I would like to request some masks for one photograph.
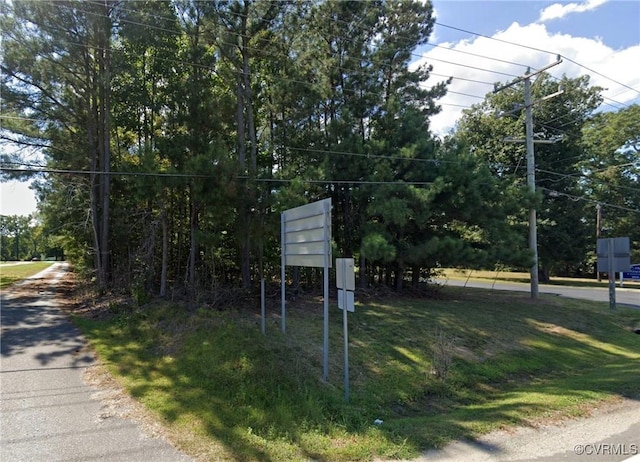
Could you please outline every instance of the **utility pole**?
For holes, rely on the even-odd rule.
[[[535,161],[533,137],[533,125],[531,101],[531,87],[530,78],[524,78],[525,102],[525,130],[527,161],[527,185],[533,199],[535,191]],[[529,210],[529,247],[533,255],[533,262],[530,271],[531,297],[537,299],[539,288],[539,274],[538,257],[537,234],[537,212],[535,207],[532,203]]]
[[[506,85],[493,88],[495,93],[524,81],[525,102],[524,106],[517,107],[517,110],[525,108],[525,137],[527,157],[527,186],[533,197],[535,190],[535,155],[534,150],[533,127],[532,106],[537,103],[561,94],[564,90],[560,90],[554,94],[548,95],[535,101],[531,102],[531,78],[562,62],[560,55],[558,55],[556,62],[546,66],[532,73],[528,68],[525,75]],[[531,298],[537,298],[539,290],[538,259],[537,232],[537,214],[535,206],[532,204],[529,210],[529,247],[532,253],[533,262],[530,270]],[[513,142],[518,142],[521,140],[507,140]]]
[[[596,203],[596,241],[601,238],[601,229],[602,211],[602,207],[600,203]],[[597,281],[600,282],[602,280],[600,271],[598,271],[597,266],[596,264]]]

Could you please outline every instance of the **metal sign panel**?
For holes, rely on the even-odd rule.
[[[330,268],[332,263],[331,252],[331,198],[287,210],[282,213],[282,249],[285,266],[325,267],[325,256],[327,256]]]
[[[353,291],[339,289],[337,298],[338,302],[338,308],[343,310],[346,302],[347,312],[355,312],[355,295]]]
[[[612,270],[615,272],[620,272],[627,271],[631,265],[630,254],[630,241],[629,237],[618,237],[620,238],[598,239],[597,242],[597,272],[609,272],[609,240],[613,241],[613,266]]]
[[[353,258],[337,258],[336,261],[336,284],[337,288],[342,289],[350,290],[351,291],[355,290],[355,266]]]

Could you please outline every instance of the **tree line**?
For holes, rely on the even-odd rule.
[[[37,184],[43,228],[54,231],[67,256],[92,273],[101,288],[133,287],[163,296],[170,290],[192,297],[228,284],[248,288],[258,279],[279,277],[280,211],[327,197],[332,198],[334,255],[357,258],[360,285],[385,284],[400,290],[408,283],[417,284],[444,266],[528,268],[532,259],[526,245],[526,211],[533,200],[540,210],[540,263],[546,275],[592,273],[595,244],[595,203],[605,204],[603,235],[631,235],[635,250],[640,248],[638,165],[640,134],[638,107],[595,114],[602,101],[600,88],[590,86],[587,78],[553,80],[543,75],[534,87],[534,99],[564,87],[564,94],[534,108],[535,118],[548,122],[534,130],[542,136],[563,138],[559,143],[537,148],[538,194],[531,196],[524,183],[523,146],[503,143],[505,136],[522,136],[524,115],[514,111],[509,117],[495,117],[495,110],[510,110],[522,97],[522,85],[516,85],[467,110],[453,133],[441,139],[430,131],[429,118],[439,112],[438,99],[447,92],[447,82],[427,86],[433,66],[410,67],[414,51],[429,40],[435,21],[430,2],[368,1],[283,2],[279,1],[20,1],[2,2],[2,138],[45,154],[44,178]],[[4,153],[3,166],[25,166],[19,156]],[[21,168],[5,168],[4,175],[19,175]]]

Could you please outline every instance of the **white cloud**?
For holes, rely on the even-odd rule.
[[[580,13],[594,10],[609,0],[588,0],[581,3],[570,3],[566,4],[556,3],[544,8],[541,12],[538,22],[543,22],[556,19],[561,19],[570,14],[575,13]]]
[[[434,133],[441,135],[451,130],[460,116],[463,108],[482,102],[486,94],[492,92],[494,82],[506,83],[525,73],[527,66],[537,69],[554,62],[557,53],[580,64],[576,64],[566,59],[560,64],[548,70],[553,76],[560,77],[564,74],[571,78],[586,74],[591,76],[590,84],[603,87],[605,99],[604,110],[611,110],[620,103],[627,104],[639,98],[638,93],[603,77],[599,73],[633,88],[640,89],[640,75],[632,70],[633,63],[640,62],[640,44],[621,50],[614,50],[604,44],[600,39],[577,37],[564,34],[550,34],[544,24],[537,23],[523,26],[515,22],[510,27],[493,35],[498,41],[483,37],[452,43],[442,43],[440,47],[432,49],[413,65],[426,62],[433,65],[433,72],[440,75],[455,77],[449,87],[450,93],[438,101],[442,106],[442,112],[431,119],[431,128]],[[440,76],[432,76],[425,86],[429,86],[446,79]],[[506,42],[518,43],[532,48],[519,47]],[[590,72],[583,65],[598,72]],[[535,50],[547,50],[551,53]]]
[[[439,39],[437,35],[437,25],[434,25],[434,27],[431,34],[428,40],[432,43],[438,43]],[[436,7],[434,6],[433,5],[432,18],[436,21],[438,20],[440,16]]]
[[[26,215],[36,212],[37,204],[34,193],[29,187],[30,183],[13,180],[0,183],[0,214],[5,215]]]

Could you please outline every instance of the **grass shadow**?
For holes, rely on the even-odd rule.
[[[381,458],[409,458],[421,451],[462,437],[471,440],[478,435],[505,425],[531,425],[551,411],[566,416],[579,411],[587,403],[618,395],[632,396],[637,387],[637,362],[640,357],[639,337],[629,328],[640,323],[640,312],[629,309],[611,313],[599,304],[582,302],[578,305],[551,297],[533,301],[525,294],[502,294],[461,288],[435,300],[413,298],[360,304],[349,317],[351,401],[344,403],[342,384],[342,315],[333,305],[330,312],[330,383],[322,382],[322,307],[315,299],[288,304],[287,335],[278,331],[279,317],[270,313],[267,336],[261,335],[256,310],[187,310],[170,304],[158,304],[100,319],[78,319],[105,361],[111,362],[132,394],[182,433],[196,434],[198,452],[222,453],[229,460],[368,460],[374,455]],[[436,380],[430,372],[436,330],[444,332],[456,341],[451,372],[446,381]]]

